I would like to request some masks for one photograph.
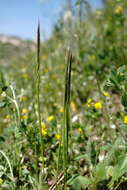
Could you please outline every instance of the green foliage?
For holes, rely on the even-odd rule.
[[[127,2],[120,0],[106,0],[102,9],[92,11],[87,1],[78,1],[72,8],[72,12],[65,11],[64,19],[61,17],[55,28],[51,38],[40,44],[40,36],[38,31],[37,65],[35,62],[36,57],[35,44],[31,42],[24,42],[20,41],[20,46],[17,47],[9,43],[4,44],[0,41],[0,60],[1,64],[0,69],[0,149],[4,154],[0,156],[0,188],[8,190],[28,190],[26,189],[41,190],[68,189],[80,190],[84,189],[91,190],[117,190],[126,189],[127,179],[127,117],[127,54],[126,45],[127,33],[126,26],[127,18],[126,14]],[[71,65],[72,57],[69,53],[67,65],[65,65],[66,49],[69,43],[73,56],[73,65]],[[66,67],[66,79],[64,79],[65,66]],[[64,156],[64,165],[63,162],[63,154]],[[70,81],[70,73],[72,77]]]
[[[73,176],[68,182],[68,184],[72,185],[74,190],[81,190],[83,188],[87,188],[91,183],[90,179],[86,177],[82,176],[77,176],[79,177]]]

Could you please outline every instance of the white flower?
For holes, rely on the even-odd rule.
[[[111,124],[110,127],[110,128],[115,129],[116,129],[116,125],[115,124]]]
[[[59,123],[57,126],[58,129],[61,129],[61,125]]]
[[[76,115],[72,118],[72,122],[76,122],[78,119],[78,115]]]
[[[104,160],[105,156],[104,153],[101,153],[98,158],[100,162]]]

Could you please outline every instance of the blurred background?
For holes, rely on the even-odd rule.
[[[52,33],[54,25],[56,24],[60,17],[65,17],[68,10],[72,10],[75,6],[77,1],[75,0],[24,0],[20,1],[16,0],[1,0],[0,9],[0,34],[18,36],[25,39],[35,39],[36,33],[35,33],[38,20],[39,19],[40,19],[42,27],[42,39],[46,39],[50,37]],[[89,2],[93,9],[102,7],[102,0],[89,0]]]
[[[21,110],[23,106],[36,109],[36,102],[33,98],[35,94],[36,75],[35,71],[36,63],[36,35],[38,20],[40,20],[41,26],[41,55],[40,53],[41,65],[40,69],[41,75],[41,104],[44,107],[41,107],[44,117],[46,117],[50,114],[59,114],[59,110],[62,110],[63,105],[64,83],[65,61],[67,48],[70,46],[75,59],[72,69],[72,86],[71,107],[74,115],[84,112],[84,106],[89,97],[94,97],[96,102],[99,96],[99,92],[103,90],[103,84],[110,70],[115,70],[120,66],[126,64],[127,56],[126,40],[127,38],[127,30],[126,13],[127,1],[121,0],[26,0],[19,1],[15,0],[1,0],[0,9],[0,68],[1,76],[0,81],[6,81],[7,85],[13,82],[16,87],[19,100],[21,103]],[[3,109],[0,113],[4,116]],[[33,120],[35,115],[32,113]]]

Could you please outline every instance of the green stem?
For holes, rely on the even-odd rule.
[[[64,105],[64,121],[63,138],[63,162],[64,178],[64,190],[68,189],[67,188],[67,175],[68,159],[68,137],[70,126],[70,94],[71,78],[71,69],[72,59],[72,55],[70,51],[68,51],[67,63],[66,67],[65,80],[65,88]]]
[[[40,135],[41,148],[42,162],[42,166],[44,171],[44,143],[41,132],[41,117],[40,102],[40,23],[38,23],[37,34],[37,68],[36,72],[37,76],[36,93],[37,93],[37,101],[38,117],[39,123]]]
[[[7,162],[7,163],[9,167],[11,176],[11,179],[14,183],[14,177],[12,168],[10,162],[8,158],[4,152],[0,150],[0,152]]]
[[[20,123],[20,114],[19,107],[17,102],[16,95],[14,89],[12,85],[9,86],[12,92],[13,98],[10,98],[9,96],[9,98],[15,105],[17,113],[17,123],[19,127]]]

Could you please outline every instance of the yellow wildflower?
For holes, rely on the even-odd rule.
[[[94,104],[94,108],[97,109],[102,109],[102,102],[97,102]]]
[[[41,132],[43,136],[46,136],[47,134],[47,128],[45,123],[43,121],[41,124]]]
[[[25,114],[29,111],[25,108],[22,109],[22,114]]]
[[[78,132],[81,133],[82,133],[82,128],[78,128]]]
[[[62,113],[64,112],[64,108],[62,107],[58,110]]]
[[[87,101],[87,107],[90,108],[91,107],[92,99],[90,97]]]
[[[47,128],[42,128],[41,130],[42,136],[46,136],[47,134]]]
[[[92,101],[92,99],[90,97],[87,101],[87,103],[91,103]]]
[[[77,107],[75,103],[75,102],[72,101],[71,104],[71,108],[73,112],[77,112]]]
[[[22,115],[21,118],[23,120],[27,120],[28,116],[26,115]]]
[[[55,134],[55,138],[58,140],[62,139],[61,138],[61,135],[59,134]]]
[[[91,106],[91,104],[88,103],[87,106],[89,109]]]
[[[47,121],[51,121],[54,120],[54,116],[50,115],[52,116],[48,116]]]
[[[0,179],[0,185],[4,184],[3,183],[3,179],[1,177]]]
[[[41,128],[44,128],[42,129],[46,128],[46,125],[43,121],[41,124]]]
[[[125,115],[123,119],[123,121],[126,125],[127,123],[127,115]]]
[[[103,94],[104,96],[109,97],[110,96],[109,93],[104,91]]]
[[[120,6],[119,6],[115,9],[115,13],[118,14],[122,13],[123,8]]]

